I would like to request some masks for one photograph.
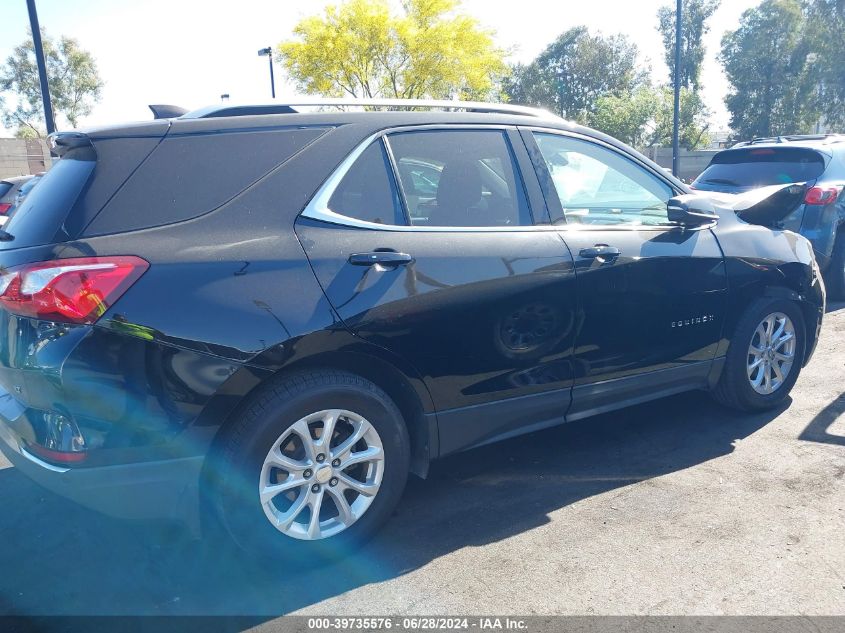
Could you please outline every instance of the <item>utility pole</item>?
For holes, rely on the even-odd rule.
[[[271,95],[274,100],[276,96],[275,91],[274,70],[273,66],[272,47],[266,47],[258,51],[258,56],[267,56],[269,61],[270,80],[271,86]]]
[[[673,149],[672,172],[675,177],[679,177],[679,157],[680,99],[681,65],[681,48],[682,26],[682,0],[677,0],[676,15],[675,52],[674,77],[674,107],[673,122],[672,145]]]
[[[39,23],[35,4],[35,0],[27,0],[27,4],[38,71],[44,112],[46,129],[49,135],[55,132],[55,125],[50,95],[44,55]]]

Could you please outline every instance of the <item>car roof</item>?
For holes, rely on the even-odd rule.
[[[545,110],[512,104],[454,101],[378,99],[308,99],[297,101],[233,105],[226,103],[195,110],[174,118],[107,126],[51,135],[52,148],[60,154],[65,150],[60,145],[71,146],[97,139],[127,137],[153,137],[317,126],[332,127],[354,125],[360,129],[363,137],[394,127],[433,125],[476,125],[541,127],[573,132],[600,140],[624,151],[632,150],[616,139],[596,130],[563,119]],[[368,108],[364,110],[336,110],[350,108]],[[320,111],[306,111],[310,107],[316,107]],[[325,108],[336,108],[332,112]]]
[[[538,125],[574,130],[585,134],[605,136],[595,131],[564,120],[544,110],[511,104],[453,101],[381,99],[305,99],[305,100],[250,104],[219,104],[188,112],[179,117],[86,129],[80,135],[93,139],[126,136],[156,136],[288,127],[315,126],[335,127],[353,124],[376,131],[383,128],[432,124]]]
[[[789,135],[774,137],[756,138],[749,141],[739,142],[728,149],[738,149],[756,147],[774,148],[791,147],[804,147],[816,149],[825,149],[829,150],[832,146],[840,146],[840,144],[845,143],[845,134],[819,134],[815,135]]]

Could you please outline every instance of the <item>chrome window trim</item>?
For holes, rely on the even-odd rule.
[[[560,229],[550,225],[531,225],[463,227],[437,226],[392,225],[369,222],[339,214],[329,209],[329,201],[342,180],[355,162],[370,146],[390,134],[413,131],[454,130],[516,130],[517,126],[513,125],[431,124],[432,125],[404,126],[382,130],[369,136],[352,150],[323,184],[299,216],[314,220],[348,227],[386,232],[430,232],[434,233],[447,232],[528,232]]]

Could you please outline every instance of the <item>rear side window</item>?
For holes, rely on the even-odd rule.
[[[84,234],[96,235],[137,230],[192,219],[220,207],[326,132],[327,128],[285,128],[270,130],[209,134],[198,134],[166,137],[93,220]]]
[[[411,224],[417,226],[462,227],[499,227],[531,225],[532,220],[524,190],[504,132],[489,130],[435,130],[392,134],[388,138],[397,169]]]
[[[381,141],[370,145],[355,162],[343,178],[329,200],[329,209],[335,213],[351,218],[372,223],[398,225],[405,224],[405,220],[393,181],[388,158]]]
[[[762,147],[731,150],[717,154],[706,169],[696,180],[694,186],[708,185],[743,188],[751,188],[772,185],[804,182],[816,180],[824,172],[825,164],[823,155],[811,149],[792,147],[776,148]]]
[[[35,184],[3,228],[15,238],[10,241],[0,242],[0,251],[46,244],[55,240],[71,209],[87,184],[96,165],[95,154],[91,148],[78,148],[70,151],[53,165],[51,169]]]

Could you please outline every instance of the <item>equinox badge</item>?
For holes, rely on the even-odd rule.
[[[686,319],[681,320],[673,321],[671,325],[672,328],[677,328],[706,323],[714,321],[714,315],[702,315],[702,316]]]

